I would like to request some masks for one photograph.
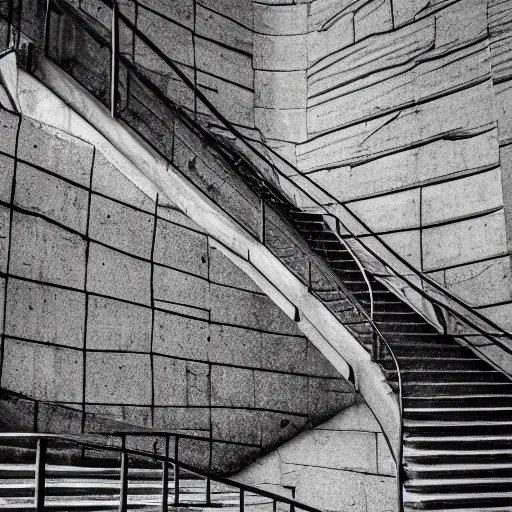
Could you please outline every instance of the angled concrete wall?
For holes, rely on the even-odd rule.
[[[235,478],[285,496],[290,496],[310,505],[325,510],[342,511],[351,510],[359,512],[373,511],[378,512],[391,512],[397,510],[397,494],[395,474],[395,464],[379,425],[367,405],[358,401],[350,407],[327,422],[302,433],[270,454],[257,461],[236,475]]]
[[[199,445],[191,452],[192,462],[221,471],[232,470],[308,427],[324,420],[354,402],[354,388],[338,373],[277,306],[215,247],[201,229],[169,203],[149,198],[128,180],[92,145],[3,109],[0,148],[1,284],[2,339],[1,388],[43,402],[67,407],[66,411],[48,413],[47,405],[39,407],[40,414],[22,421],[42,431],[80,432],[100,429],[143,428],[194,433],[214,439],[212,460],[207,460],[208,446]]]

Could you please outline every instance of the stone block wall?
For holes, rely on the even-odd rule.
[[[248,128],[254,128],[254,74],[252,65],[253,27],[252,0],[120,0],[119,5],[121,11],[170,58],[175,62],[197,90],[201,91],[216,108],[234,124]],[[170,68],[163,63],[141,40],[132,34],[121,24],[121,52],[143,67],[169,97],[188,110],[208,114],[206,107],[195,99],[194,92],[185,86]],[[97,19],[110,29],[112,11],[99,0],[71,0],[73,4],[87,14]]]
[[[7,412],[1,428],[73,432],[137,429],[187,433],[210,438],[212,443],[186,441],[190,446],[182,448],[189,462],[221,472],[233,471],[312,425],[316,425],[352,404],[355,398],[354,387],[343,379],[279,308],[217,248],[215,242],[165,198],[149,198],[88,143],[2,108],[0,112],[0,267],[1,387],[10,393],[11,398],[0,401],[0,408]],[[18,408],[13,403],[12,396],[19,396]]]
[[[309,0],[305,2],[254,0],[254,24],[254,56],[257,124],[268,143],[331,196],[316,195],[324,204],[343,205],[357,215],[393,249],[420,270],[506,328],[511,329],[512,290],[510,276],[511,205],[512,33],[512,1],[476,0],[415,1],[403,0]],[[357,236],[376,251],[380,248],[366,231],[352,221]],[[351,217],[337,206],[344,222]]]
[[[310,505],[324,510],[365,512],[369,510],[377,512],[391,512],[397,510],[397,494],[395,472],[395,464],[379,425],[367,405],[359,401],[324,424],[302,433],[270,454],[257,461],[239,473],[234,477],[244,482],[260,486],[272,492],[295,498]]]

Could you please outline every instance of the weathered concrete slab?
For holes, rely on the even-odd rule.
[[[19,118],[18,116],[1,108],[0,109],[0,124],[2,127],[2,137],[0,140],[0,151],[12,156],[15,154],[16,135],[18,126]]]
[[[508,256],[505,256],[483,262],[479,262],[444,270],[444,276],[447,289],[469,304],[475,306],[479,306],[487,304],[510,300],[512,297],[512,292],[509,284],[511,277],[510,261]]]
[[[151,309],[102,297],[89,296],[87,335],[87,348],[93,350],[113,350],[137,352],[149,352],[151,343]]]
[[[80,289],[84,288],[86,243],[82,238],[40,218],[14,212],[11,249],[11,272],[16,275],[50,283],[60,284]]]
[[[390,191],[463,172],[467,169],[469,161],[472,169],[483,168],[499,164],[499,150],[497,140],[497,131],[495,130],[468,139],[456,140],[441,140],[412,149],[396,153],[356,167],[348,166],[325,171],[314,172],[310,175],[313,180],[341,201],[351,199],[364,197],[373,194]]]
[[[213,284],[210,289],[211,297],[211,317],[213,321],[234,325],[243,326],[259,329],[264,325],[264,330],[271,332],[279,333],[300,334],[295,324],[281,311],[274,308],[272,303],[267,296],[257,295],[244,291],[233,289],[229,289]],[[264,320],[264,324],[260,323]]]
[[[274,36],[255,34],[253,51],[254,53],[253,63],[254,69],[263,70],[286,71],[294,71],[307,69],[308,65],[307,56],[307,40],[306,35]]]
[[[106,353],[99,353],[89,352],[86,359],[86,401],[91,402],[99,402],[115,404],[132,404],[136,405],[151,404],[151,381],[147,378],[150,373],[150,356],[146,354]]]
[[[496,102],[498,117],[498,132],[500,141],[505,141],[509,142],[512,141],[512,82],[510,81],[505,82],[493,85],[496,95]]]
[[[211,371],[212,406],[239,407],[255,407],[254,371],[246,369],[217,366],[213,365]]]
[[[303,142],[307,140],[306,121],[306,108],[296,109],[283,109],[265,108],[255,107],[255,122],[264,137],[291,142]]]
[[[174,356],[189,359],[202,360],[206,361],[207,357],[209,328],[207,322],[199,320],[166,313],[161,311],[155,311],[155,321],[153,347],[154,352],[170,356]]]
[[[306,413],[308,409],[307,388],[308,390],[308,377],[304,376],[269,372],[254,371],[255,393],[255,407],[260,408],[290,412],[301,413]]]
[[[162,406],[187,406],[187,374],[186,370],[187,362],[166,357],[154,356],[153,360],[154,370],[153,382],[155,395],[155,405]]]
[[[16,205],[28,210],[42,215],[85,235],[87,223],[88,205],[89,195],[87,191],[72,185],[20,162],[17,166],[16,181],[16,191],[14,201]]]
[[[234,20],[249,29],[253,29],[253,4],[252,0],[198,0],[198,4]]]
[[[10,336],[43,342],[79,348],[83,347],[84,339],[86,301],[85,294],[81,293],[19,280],[11,279],[8,284],[5,334]]]
[[[157,224],[154,253],[154,262],[203,277],[208,277],[208,266],[207,239],[204,235],[172,223],[162,220],[158,220]],[[187,253],[187,258],[182,257]]]
[[[315,64],[320,60],[354,43],[355,42],[354,27],[354,14],[349,12],[338,18],[331,24],[325,28],[310,32],[307,37],[308,57],[309,66]]]
[[[331,55],[312,67],[308,70],[309,84],[308,94],[311,98],[333,88],[339,87],[354,80],[382,70],[383,69],[403,65],[431,49],[434,43],[434,24],[432,19],[425,19],[414,24],[406,26],[393,33],[372,36],[352,46]]]
[[[355,41],[359,41],[372,35],[389,31],[393,28],[392,15],[392,6],[390,0],[373,0],[363,5],[354,13]]]
[[[87,282],[88,290],[103,295],[148,305],[150,304],[150,286],[151,264],[147,262],[120,253],[114,250],[92,242],[90,246]]]
[[[447,220],[460,218],[465,216],[503,206],[503,198],[501,184],[501,169],[497,168],[487,172],[436,185],[428,186],[423,189],[422,218],[424,225]]]
[[[91,200],[89,231],[91,238],[108,245],[134,255],[149,259],[151,255],[154,217],[150,214],[138,211],[103,197],[93,194]]]
[[[281,72],[255,70],[255,106],[258,107],[282,109],[294,109],[306,107],[307,87],[306,70],[299,71]]]
[[[491,129],[494,122],[492,108],[493,94],[491,83],[485,82],[469,89],[413,107],[321,136],[297,147],[297,154],[299,169],[304,172],[320,169],[326,166],[340,166],[363,163],[370,158],[374,158],[402,149],[408,149],[411,145],[458,134],[462,136],[475,135]]]
[[[155,211],[154,202],[140,189],[136,186],[118,170],[98,151],[95,154],[93,171],[92,186],[92,190],[135,207],[146,211],[150,213]]]
[[[308,28],[308,6],[304,4],[294,5],[267,5],[259,3],[254,3],[254,30],[258,33],[268,35],[295,35],[307,33]]]
[[[418,13],[429,4],[429,0],[393,0],[393,11],[395,26],[398,27],[414,19],[415,15]]]
[[[82,399],[82,352],[78,350],[60,348],[34,343],[13,340],[7,338],[5,342],[2,378],[1,384],[3,388],[35,399],[65,402],[75,402],[80,403]],[[40,370],[45,367],[45,371]]]
[[[139,3],[152,9],[175,21],[184,25],[193,30],[194,22],[194,0],[167,1],[157,0],[140,0]]]
[[[93,155],[93,146],[76,138],[54,129],[51,134],[36,123],[23,119],[20,131],[18,153],[18,158],[47,169],[81,185],[89,186]]]
[[[10,239],[10,224],[11,214],[10,209],[0,204],[0,270],[2,273],[6,273],[8,260]]]
[[[250,127],[254,127],[254,92],[247,89],[225,81],[225,80],[198,71],[197,80],[198,87],[215,108],[232,123],[239,125]],[[211,115],[211,111],[199,99],[198,104],[198,111],[206,114]]]
[[[434,269],[440,267],[465,263],[485,258],[504,254],[507,249],[504,214],[502,210],[495,213],[481,217],[440,226],[423,230],[424,263],[425,269]]]
[[[248,53],[252,53],[252,49],[253,31],[238,23],[209,9],[204,8],[199,2],[196,8],[196,14],[195,31],[196,35],[205,37],[224,44],[234,49]]]
[[[14,175],[14,159],[6,155],[0,155],[0,200],[6,202],[10,202],[11,196],[13,173]]]
[[[251,63],[251,57],[219,45],[214,42],[203,39],[196,38],[195,43],[195,54],[197,69],[235,83],[250,89],[253,89],[253,83],[254,75]]]
[[[210,306],[209,284],[207,280],[193,275],[184,273],[170,268],[163,267],[159,265],[154,265],[153,283],[154,297],[156,300],[169,302],[175,304],[181,304],[204,309],[208,309]]]

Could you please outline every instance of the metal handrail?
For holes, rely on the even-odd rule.
[[[236,488],[240,491],[240,503],[244,505],[246,492],[270,499],[275,503],[283,503],[290,506],[290,512],[295,508],[310,512],[322,512],[322,510],[303,503],[292,498],[288,498],[245,483],[216,475],[210,472],[187,463],[179,461],[177,448],[174,457],[169,455],[169,438],[176,434],[162,433],[162,437],[166,437],[166,455],[161,455],[125,447],[124,438],[121,446],[106,445],[65,435],[41,433],[19,433],[9,432],[0,434],[0,439],[30,439],[37,440],[35,474],[35,512],[44,512],[45,488],[45,468],[49,441],[57,441],[75,444],[83,448],[88,448],[100,451],[114,452],[121,454],[120,475],[120,501],[119,512],[127,512],[128,478],[128,468],[129,456],[135,456],[162,463],[163,473],[163,482],[168,480],[168,463],[173,464],[175,470],[174,479],[176,493],[174,505],[180,505],[179,482],[180,468],[212,481]],[[163,484],[162,503],[161,512],[168,512],[167,487]],[[211,505],[209,485],[206,489],[206,503]],[[119,434],[125,436],[129,433]]]

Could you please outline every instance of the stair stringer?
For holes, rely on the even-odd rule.
[[[37,73],[39,80],[16,67],[15,53],[11,53],[0,61],[0,71],[23,115],[58,130],[86,140],[95,146],[129,179],[149,196],[155,198],[157,194],[164,195],[217,242],[219,248],[242,270],[293,320],[299,312],[298,327],[345,378],[349,378],[353,372],[355,383],[379,422],[395,457],[398,452],[400,437],[400,413],[397,397],[389,385],[379,365],[371,361],[369,355],[353,336],[334,316],[321,301],[308,292],[307,288],[263,245],[254,239],[206,196],[183,178],[177,170],[130,130],[113,119],[103,106],[71,78],[48,60],[41,59]]]

